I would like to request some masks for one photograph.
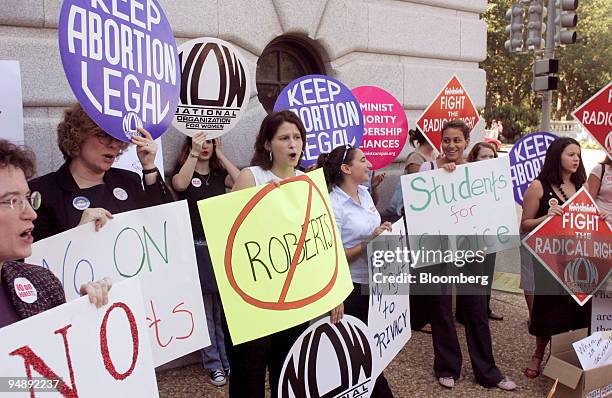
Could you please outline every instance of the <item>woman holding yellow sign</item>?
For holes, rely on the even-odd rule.
[[[304,174],[297,169],[302,156],[306,133],[301,120],[290,110],[270,113],[262,122],[255,144],[255,152],[251,162],[252,166],[241,170],[232,189],[235,191],[269,183],[279,184],[282,180]],[[266,367],[269,367],[269,381],[272,398],[277,396],[279,378],[284,361],[294,342],[306,328],[306,323],[292,328],[234,346],[231,350],[230,361],[232,368],[232,375],[230,381],[230,397],[242,398],[246,397],[261,398],[265,397],[265,383]]]

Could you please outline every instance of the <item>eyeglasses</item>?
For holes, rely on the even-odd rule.
[[[127,148],[128,144],[115,138],[112,136],[104,132],[98,132],[93,134],[96,138],[100,144],[107,145],[107,146],[113,144],[113,143],[117,144],[123,149]]]
[[[6,207],[15,210],[25,211],[28,203],[35,211],[39,208],[41,203],[41,195],[38,191],[28,193],[24,196],[15,197],[4,201],[0,201],[0,206]]]
[[[353,147],[347,143],[345,146],[345,149],[341,164],[344,164],[349,150]]]

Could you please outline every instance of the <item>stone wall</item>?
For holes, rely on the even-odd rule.
[[[248,59],[251,75],[254,82],[257,58],[272,39],[283,34],[301,35],[315,41],[327,63],[327,74],[344,82],[347,86],[374,85],[386,89],[404,105],[411,129],[417,118],[454,72],[458,75],[478,108],[484,107],[486,78],[478,63],[486,58],[486,25],[478,16],[486,10],[487,0],[160,0],[173,28],[179,44],[189,39],[204,36],[214,36],[234,43]],[[63,161],[56,144],[55,130],[63,109],[75,101],[63,71],[58,49],[57,30],[61,0],[1,0],[0,8],[0,59],[17,59],[21,65],[24,111],[25,142],[36,151],[39,163],[39,174],[44,174],[57,168]],[[251,157],[255,135],[265,112],[257,99],[254,83],[248,112],[232,132],[222,138],[225,153],[240,166],[245,166]],[[172,128],[163,137],[165,170],[171,170],[183,136]],[[408,144],[398,162],[388,168],[389,177],[383,187],[383,200],[378,208],[384,206],[402,168],[400,162],[410,150]],[[481,124],[473,134],[473,140],[483,134]]]

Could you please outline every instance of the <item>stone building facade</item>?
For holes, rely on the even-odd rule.
[[[322,69],[322,73],[335,77],[351,88],[363,85],[379,86],[394,95],[403,105],[408,117],[410,129],[414,127],[417,118],[454,72],[458,75],[478,108],[485,107],[486,76],[478,63],[486,59],[486,23],[479,18],[488,5],[485,0],[160,0],[173,28],[178,44],[195,37],[214,36],[235,44],[248,59],[251,77],[255,83],[259,59],[273,43],[281,42],[303,62]],[[56,127],[64,108],[76,101],[65,77],[59,54],[57,29],[61,0],[0,0],[0,59],[17,59],[21,66],[24,112],[25,143],[33,148],[38,157],[40,175],[58,168],[63,161],[56,144]],[[222,138],[224,152],[241,167],[249,162],[257,129],[266,112],[258,96],[257,85],[253,84],[247,113],[233,130]],[[177,153],[184,136],[172,128],[163,137],[163,153],[166,173],[173,168]],[[400,173],[401,161],[410,150],[407,144],[402,156],[388,170],[389,176],[383,185],[383,197],[387,199]],[[483,133],[481,122],[473,133],[473,140]],[[307,49],[309,54],[300,54],[300,49]]]

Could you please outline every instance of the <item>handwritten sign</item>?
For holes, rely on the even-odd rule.
[[[20,65],[18,61],[8,60],[0,60],[0,93],[3,93],[0,97],[0,132],[2,139],[6,139],[16,144],[22,145],[24,141],[23,112],[22,95]]]
[[[338,80],[322,75],[308,75],[293,81],[284,88],[278,97],[274,107],[274,111],[287,110],[294,112],[302,121],[306,130],[306,140],[301,165],[305,167],[315,164],[320,153],[328,153],[338,146],[349,144],[354,147],[358,147],[362,141],[364,130],[363,116],[358,101],[348,88]]]
[[[591,332],[604,331],[612,331],[612,290],[601,289],[593,295],[592,302],[591,327]]]
[[[577,355],[583,370],[587,370],[607,365],[612,363],[612,332],[596,332],[589,336],[572,344]]]
[[[321,169],[309,174],[283,180],[279,189],[271,184],[223,195],[198,202],[199,208],[216,278],[233,342],[237,344],[271,334],[310,320],[334,308],[347,297],[353,287],[340,236],[331,208],[324,177]]]
[[[106,277],[116,281],[137,277],[141,281],[145,307],[146,322],[149,332],[155,366],[159,366],[210,344],[198,273],[188,208],[185,200],[183,201],[117,214],[97,233],[92,223],[80,226],[35,243],[29,263],[41,265],[51,270],[63,284],[68,301],[80,297],[78,290],[81,284]]]
[[[365,122],[363,140],[360,148],[372,165],[373,170],[384,168],[395,160],[402,150],[406,142],[408,131],[408,124],[405,112],[401,103],[389,93],[381,88],[370,86],[361,86],[352,90],[359,103]]]
[[[571,114],[604,149],[612,160],[612,81],[603,88],[584,103]]]
[[[397,355],[411,338],[409,299],[408,289],[401,287],[396,281],[409,272],[409,264],[401,259],[395,258],[391,261],[385,261],[381,264],[376,264],[373,260],[374,253],[378,251],[395,253],[398,249],[403,250],[407,244],[407,238],[403,218],[393,224],[391,232],[386,231],[367,245],[368,262],[370,273],[370,305],[368,315],[368,326],[375,359],[375,373],[380,374]],[[384,276],[386,280],[379,280],[373,276],[377,273]]]
[[[584,305],[592,296],[594,292],[600,289],[612,272],[612,231],[609,224],[600,218],[595,203],[587,190],[583,187],[562,205],[563,211],[563,216],[551,216],[535,228],[528,236],[523,239],[523,243],[534,256],[580,305]]]
[[[184,43],[178,48],[181,71],[181,82],[180,99],[173,122],[174,127],[186,135],[192,136],[199,131],[206,131],[208,139],[216,138],[231,130],[245,112],[249,101],[251,81],[246,60],[242,55],[231,43],[215,38],[206,37],[191,40]]]
[[[453,75],[449,81],[442,89],[435,99],[423,113],[417,121],[417,126],[436,150],[440,150],[440,146],[442,138],[442,128],[444,124],[452,120],[459,119],[464,120],[470,129],[473,129],[479,121],[479,115],[467,91],[463,86],[456,75]]]
[[[532,181],[538,176],[544,163],[546,152],[551,143],[558,137],[548,132],[537,132],[525,136],[515,143],[509,154],[511,169],[514,194],[515,201],[522,206],[524,194]]]
[[[329,317],[325,317],[314,323],[297,339],[284,362],[279,381],[278,396],[282,398],[338,397],[352,397],[367,398],[371,395],[377,375],[374,371],[374,363],[373,348],[369,339],[367,326],[357,318],[345,315],[339,324],[332,324]]]
[[[144,319],[144,308],[139,280],[134,279],[115,284],[109,294],[109,304],[98,309],[89,302],[87,297],[81,298],[0,329],[0,340],[2,344],[0,351],[0,375],[17,381],[21,378],[46,391],[59,392],[64,397],[102,397],[136,396],[159,397],[147,329]],[[5,391],[12,397],[36,397],[35,391],[26,388],[18,390],[16,384]],[[45,378],[33,380],[32,376]]]
[[[454,172],[449,172],[439,169],[424,173],[404,175],[401,180],[410,247],[417,249],[424,249],[422,258],[414,259],[412,264],[417,267],[425,265],[447,262],[447,254],[456,255],[458,249],[464,252],[482,250],[491,253],[517,247],[520,243],[518,239],[519,234],[512,192],[510,168],[507,157],[459,165]]]
[[[135,0],[106,2],[98,1],[65,0],[62,5],[59,21],[59,46],[63,67],[72,90],[86,112],[102,129],[116,138],[128,142],[138,127],[144,127],[157,139],[171,123],[178,100],[180,88],[180,70],[175,39],[170,25],[158,0]]]

